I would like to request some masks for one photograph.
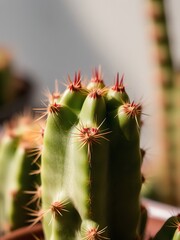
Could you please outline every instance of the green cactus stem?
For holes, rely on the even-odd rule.
[[[141,187],[142,182],[141,171],[140,172],[142,162],[140,148],[140,137],[139,120],[141,112],[141,105],[133,103],[127,103],[122,105],[116,110],[111,112],[111,119],[110,123],[112,131],[110,139],[110,147],[109,170],[109,194],[108,192],[109,200],[109,226],[111,233],[110,235],[112,239],[135,239],[137,235],[137,223],[139,218],[140,210],[139,195]],[[130,216],[131,220],[128,219],[127,216]]]
[[[77,120],[77,115],[74,113],[78,112],[78,108],[83,104],[81,102],[84,97],[84,93],[82,93],[82,97],[79,93],[81,90],[80,78],[79,75],[75,77],[73,84],[70,84],[67,89],[62,96],[58,99],[53,99],[53,102],[49,104],[48,109],[48,116],[45,130],[44,135],[44,141],[42,155],[41,175],[42,187],[42,210],[45,211],[50,208],[51,204],[56,201],[60,192],[62,191],[64,182],[64,166],[65,162],[66,150],[68,144],[69,138],[69,134],[72,126]],[[45,227],[45,231],[47,239],[51,239],[52,230],[50,225],[51,219],[50,214],[45,214],[43,219],[43,223]],[[78,104],[75,104],[76,100],[78,100]],[[52,222],[56,220],[55,218]],[[70,105],[69,107],[68,102]]]
[[[140,203],[139,196],[142,182],[141,169],[142,162],[140,144],[140,129],[141,105],[130,101],[123,84],[123,77],[119,81],[119,75],[117,75],[114,87],[108,88],[104,84],[100,70],[96,70],[90,82],[86,86],[82,86],[80,73],[75,74],[74,80],[72,83],[69,76],[69,84],[63,94],[59,97],[55,98],[53,93],[50,98],[50,102],[47,108],[47,117],[43,140],[41,172],[42,209],[34,215],[38,216],[35,221],[42,219],[46,240],[76,240],[85,239],[89,240],[108,239],[118,239],[135,240],[138,236],[138,225],[140,214]]]
[[[107,130],[105,121],[106,115],[106,107],[104,98],[103,98],[101,90],[92,90],[88,95],[85,100],[79,115],[79,123],[74,128],[70,142],[67,158],[69,163],[68,169],[70,170],[67,178],[68,192],[82,219],[91,219],[104,228],[107,224],[106,220],[107,196],[107,189],[103,186],[107,184],[107,179],[108,149],[108,142],[106,138]]]

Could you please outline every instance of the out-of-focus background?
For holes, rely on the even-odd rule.
[[[54,82],[56,78],[62,83],[66,82],[67,74],[73,75],[75,71],[80,69],[83,75],[90,77],[93,68],[101,65],[105,81],[109,85],[113,83],[115,75],[118,72],[125,75],[125,84],[128,92],[132,100],[138,101],[142,101],[144,108],[144,113],[148,115],[145,119],[145,126],[142,133],[142,146],[149,149],[151,159],[154,154],[158,154],[158,141],[156,136],[158,128],[155,124],[154,115],[158,114],[158,110],[156,107],[156,85],[152,75],[151,42],[149,38],[148,27],[148,21],[146,13],[146,0],[135,0],[131,1],[123,0],[93,0],[89,1],[79,0],[67,1],[57,0],[0,0],[0,44],[9,48],[12,52],[15,64],[17,68],[22,69],[30,73],[36,81],[36,90],[33,97],[33,105],[38,105],[43,95],[43,91],[48,87],[51,91],[54,87]],[[170,26],[173,54],[177,65],[180,61],[180,32],[179,27],[180,15],[178,10],[180,6],[179,0],[167,1],[167,8],[169,17],[168,22]],[[64,85],[60,84],[61,89],[64,89]]]

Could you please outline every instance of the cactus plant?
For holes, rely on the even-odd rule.
[[[138,230],[138,225],[141,210],[139,197],[141,188],[142,180],[141,172],[142,158],[140,147],[140,123],[142,107],[139,103],[131,102],[125,90],[123,82],[123,76],[120,81],[118,73],[113,87],[109,87],[105,86],[100,70],[95,70],[92,79],[86,86],[82,84],[80,72],[76,73],[73,82],[69,76],[69,83],[66,89],[62,95],[56,89],[56,93],[49,94],[49,103],[42,117],[47,116],[44,132],[41,160],[41,182],[42,206],[35,214],[35,223],[42,219],[44,232],[46,239],[72,239],[123,239],[130,240],[137,239],[139,235]]]
[[[157,158],[154,162],[154,175],[150,177],[153,181],[149,181],[149,188],[146,188],[146,196],[160,201],[179,206],[180,202],[179,168],[180,150],[179,139],[180,135],[178,121],[179,123],[179,93],[180,89],[178,71],[175,66],[173,55],[171,48],[171,33],[168,25],[169,23],[169,13],[166,1],[162,0],[147,0],[148,8],[148,19],[150,23],[151,41],[153,49],[153,55],[152,59],[154,64],[155,74],[154,78],[157,91],[157,95],[158,101],[156,101],[158,113],[155,119],[158,126],[158,133],[159,151],[157,154]],[[166,184],[166,188],[161,188],[162,184]],[[146,175],[152,175],[149,171]]]
[[[116,239],[129,240],[147,240],[145,229],[148,216],[146,208],[141,205],[140,196],[141,186],[144,181],[144,177],[141,173],[141,167],[143,162],[144,152],[140,147],[140,136],[142,105],[130,100],[121,77],[117,74],[114,85],[110,87],[105,85],[100,70],[94,70],[92,80],[84,86],[80,72],[75,74],[73,81],[68,77],[69,84],[61,95],[56,84],[56,91],[48,94],[48,102],[47,107],[39,110],[46,110],[34,123],[28,118],[20,120],[6,131],[2,138],[0,148],[0,163],[2,167],[0,173],[1,182],[0,195],[2,216],[1,225],[8,224],[12,230],[26,224],[30,223],[33,225],[42,221],[45,240],[86,240]],[[173,217],[167,222],[175,228],[168,228],[167,223],[153,239],[158,240],[165,234],[166,238],[175,240],[179,238],[179,217]],[[45,126],[39,131],[41,142],[32,134],[37,131],[37,122],[46,119]],[[38,153],[35,157],[26,153],[28,148]],[[33,175],[40,172],[40,178]],[[38,168],[31,163],[36,161]],[[38,180],[39,184],[34,185]]]

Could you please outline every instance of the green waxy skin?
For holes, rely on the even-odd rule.
[[[42,210],[47,211],[52,203],[57,200],[60,191],[62,191],[64,175],[64,167],[66,151],[66,148],[68,144],[69,132],[73,123],[77,120],[76,116],[69,108],[65,106],[59,105],[57,113],[49,113],[44,134],[44,141],[42,155],[41,173],[42,191]],[[45,232],[47,239],[51,239],[51,234],[52,228],[50,223],[51,219],[51,215],[45,214],[43,218],[43,223],[45,227]]]
[[[107,185],[107,175],[108,153],[109,144],[107,140],[101,136],[101,132],[103,133],[106,129],[106,123],[102,121],[104,121],[106,117],[105,107],[105,102],[103,97],[95,94],[91,96],[91,92],[87,97],[83,104],[82,109],[79,116],[79,123],[73,129],[67,157],[68,161],[68,171],[67,180],[68,192],[70,196],[82,219],[91,219],[99,223],[104,228],[107,224],[106,218],[107,198],[107,191],[104,185]],[[94,132],[93,131],[99,131],[95,134],[96,140],[93,136]],[[87,140],[84,139],[87,137]]]
[[[67,89],[64,93],[60,101],[60,103],[62,103],[71,109],[76,113],[74,114],[78,114],[81,108],[83,103],[86,96],[86,92],[83,92],[83,90],[78,90],[74,91]]]
[[[84,102],[79,116],[80,122],[83,126],[88,127],[88,126],[93,124],[97,127],[102,124],[106,117],[106,111],[105,100],[103,96],[102,97],[102,92],[99,88],[98,90],[94,89],[89,93]]]
[[[110,124],[112,127],[112,132],[110,138],[110,143],[109,174],[109,190],[108,194],[109,198],[109,222],[110,234],[113,239],[127,239],[125,240],[135,239],[137,235],[137,223],[139,218],[140,210],[139,196],[142,182],[141,173],[140,169],[142,160],[141,159],[141,154],[139,144],[139,132],[137,124],[135,118],[130,118],[124,113],[122,114],[118,109],[111,113],[109,118]],[[130,129],[132,130],[133,125],[133,131],[131,136],[130,134]],[[130,215],[131,221],[126,217]],[[123,105],[119,107],[123,109]]]

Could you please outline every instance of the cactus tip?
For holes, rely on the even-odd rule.
[[[122,76],[120,82],[119,79],[119,73],[117,73],[116,80],[115,79],[115,84],[112,88],[113,91],[120,92],[122,93],[125,92],[125,87],[123,82],[124,80],[124,73]]]
[[[103,78],[101,68],[100,66],[98,69],[96,67],[92,73],[92,75],[91,82],[102,83],[103,83]]]
[[[81,81],[81,72],[79,71],[76,73],[75,71],[74,80],[73,82],[68,74],[68,79],[69,85],[68,83],[67,88],[71,91],[77,91],[81,89],[82,88]]]

